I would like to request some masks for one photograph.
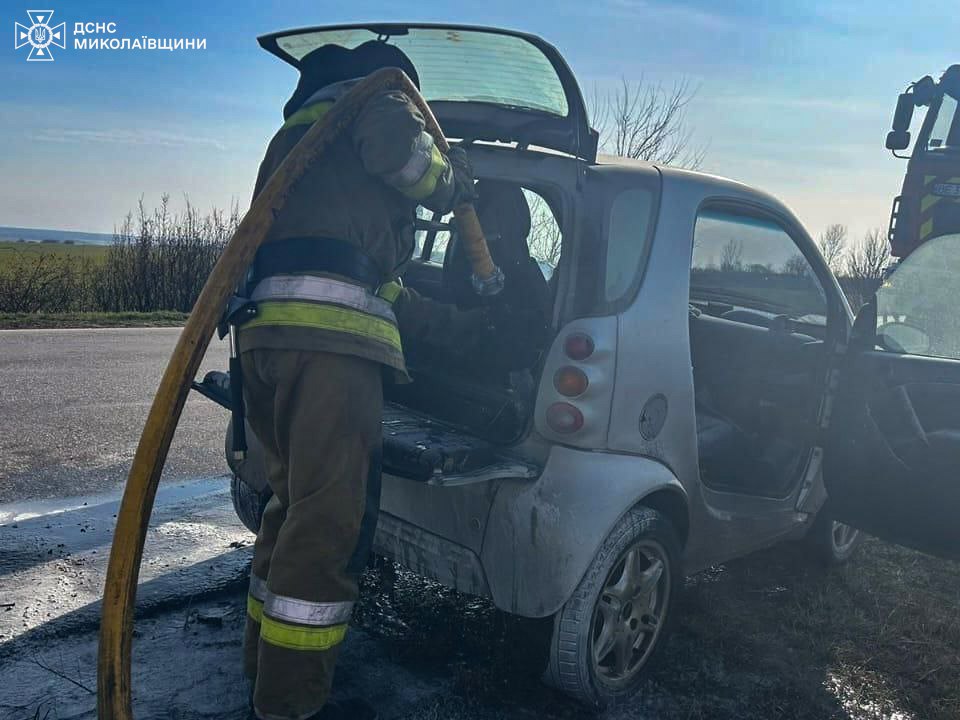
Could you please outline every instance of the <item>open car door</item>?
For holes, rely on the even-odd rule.
[[[950,559],[960,559],[960,233],[938,237],[921,245],[898,265],[857,319],[841,373],[825,454],[824,480],[833,517],[882,539]]]

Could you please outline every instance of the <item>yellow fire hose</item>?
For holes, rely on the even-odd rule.
[[[131,720],[131,652],[136,592],[145,538],[162,469],[192,382],[225,306],[300,179],[356,117],[363,105],[373,96],[385,90],[401,90],[417,104],[439,149],[445,152],[450,148],[431,110],[408,77],[399,69],[383,69],[365,78],[332,107],[323,119],[313,125],[281,164],[251,206],[210,275],[197,300],[168,363],[147,418],[128,478],[118,513],[104,589],[98,660],[98,716],[100,720]],[[482,281],[497,273],[472,204],[461,204],[454,212],[476,276]]]

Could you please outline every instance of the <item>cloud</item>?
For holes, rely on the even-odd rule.
[[[99,130],[56,128],[39,129],[27,132],[28,139],[38,142],[77,143],[98,143],[122,145],[148,145],[171,148],[196,147],[208,147],[222,151],[226,150],[226,145],[219,139],[208,137],[180,134],[156,130],[123,130],[119,129]]]

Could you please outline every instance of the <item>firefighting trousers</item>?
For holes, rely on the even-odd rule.
[[[266,508],[255,546],[248,600],[248,615],[244,642],[245,671],[254,684],[254,709],[261,720],[301,720],[320,710],[328,698],[339,645],[343,641],[358,592],[357,578],[369,555],[379,505],[382,398],[382,366],[371,361],[347,355],[293,350],[258,349],[242,353],[247,420],[265,449],[269,484],[274,494]]]

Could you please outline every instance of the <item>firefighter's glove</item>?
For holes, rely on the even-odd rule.
[[[474,184],[474,172],[466,152],[462,147],[457,146],[450,149],[446,154],[453,173],[454,181],[454,206],[464,203],[474,203],[478,198]]]

